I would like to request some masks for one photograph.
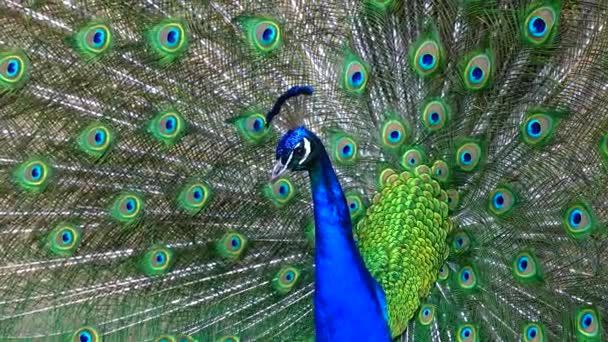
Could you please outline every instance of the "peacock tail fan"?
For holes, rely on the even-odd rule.
[[[602,341],[608,333],[608,235],[608,99],[607,95],[608,7],[605,3],[564,0],[448,1],[355,0],[331,1],[173,1],[122,2],[100,1],[2,1],[0,12],[0,341],[308,341],[314,336],[314,225],[309,180],[300,173],[289,173],[269,184],[277,138],[297,121],[321,137],[344,190],[357,244],[367,267],[384,291],[392,336],[407,341],[538,341],[555,340]],[[270,126],[265,116],[280,95],[296,84],[314,87],[314,94],[287,105]]]

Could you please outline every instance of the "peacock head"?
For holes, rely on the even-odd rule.
[[[317,137],[303,126],[301,126],[290,130],[281,137],[276,149],[276,163],[272,171],[271,181],[273,182],[285,173],[290,170],[296,171],[307,170],[311,163],[317,156],[317,150],[321,143]],[[313,88],[309,86],[294,86],[278,98],[273,107],[266,115],[266,123],[270,126],[272,119],[278,115],[282,107],[288,99],[302,95],[313,95]]]
[[[308,167],[312,164],[311,162],[316,159],[318,147],[321,144],[319,139],[311,132],[307,130],[303,125],[294,129],[290,130],[281,137],[276,149],[276,163],[272,171],[271,181],[275,180],[289,170],[296,171],[308,170]]]

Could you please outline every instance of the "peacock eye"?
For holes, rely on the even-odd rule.
[[[294,151],[294,156],[298,157],[302,157],[304,155],[305,151],[303,146],[298,146]]]

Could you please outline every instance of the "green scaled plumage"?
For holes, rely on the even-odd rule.
[[[606,3],[598,1],[534,0],[395,1],[379,0],[91,1],[0,1],[0,341],[57,341],[90,342],[314,341],[315,239],[319,238],[312,208],[310,181],[304,171],[269,181],[280,135],[302,124],[321,139],[342,187],[359,252],[386,296],[391,335],[405,341],[601,341],[607,339],[608,289],[608,210],[606,205],[608,182],[608,40]],[[311,85],[314,95],[289,99],[269,126],[266,116],[280,95],[294,85]]]

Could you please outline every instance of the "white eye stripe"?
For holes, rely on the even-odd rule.
[[[303,158],[299,161],[299,165],[301,165],[306,161],[309,156],[311,152],[311,145],[310,141],[307,138],[303,138],[304,142],[305,154]]]

